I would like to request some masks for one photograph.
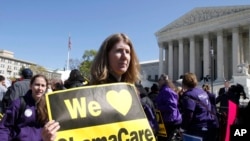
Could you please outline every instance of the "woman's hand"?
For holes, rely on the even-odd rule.
[[[60,128],[60,127],[59,123],[53,120],[52,120],[47,123],[45,125],[42,130],[42,139],[45,141],[54,141],[56,138],[56,133]]]

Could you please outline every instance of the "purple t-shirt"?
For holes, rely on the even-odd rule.
[[[211,119],[211,115],[208,110],[212,111],[211,110],[211,105],[209,99],[209,98],[206,92],[200,88],[194,88],[186,91],[183,95],[184,96],[183,103],[183,107],[182,107],[184,112],[188,110],[193,112],[193,116],[192,119],[182,119],[185,121],[191,121],[187,127],[185,128],[189,128],[198,129],[205,127],[208,127],[208,123]],[[204,106],[205,104],[206,106],[206,107]],[[188,118],[187,116],[186,118]],[[201,104],[202,103],[204,104]]]

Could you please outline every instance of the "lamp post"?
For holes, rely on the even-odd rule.
[[[213,70],[214,66],[213,63],[214,65],[214,58],[213,60],[214,55],[214,51],[212,46],[211,44],[210,53],[210,71],[211,79],[210,77],[211,85],[211,93],[213,93],[213,87],[214,73],[213,75],[214,72],[214,68]]]

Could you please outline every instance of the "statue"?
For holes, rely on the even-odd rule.
[[[247,63],[242,63],[244,64],[237,65],[237,73],[241,75],[248,76],[249,76],[248,69],[249,71],[249,64]]]

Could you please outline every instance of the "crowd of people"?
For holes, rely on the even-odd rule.
[[[219,92],[219,97],[215,99],[215,95],[210,90],[209,85],[205,84],[202,88],[198,87],[198,81],[194,73],[185,73],[182,77],[182,87],[176,87],[166,74],[161,74],[157,83],[153,84],[151,88],[145,88],[139,83],[140,77],[140,68],[138,59],[132,42],[127,35],[120,33],[109,35],[102,43],[98,52],[93,61],[91,68],[91,79],[88,85],[95,85],[111,83],[124,82],[136,85],[141,101],[141,105],[148,105],[151,109],[160,111],[167,134],[166,137],[155,134],[158,141],[169,141],[178,136],[180,139],[183,133],[200,137],[205,141],[218,141],[219,122],[217,115],[216,103],[221,102],[226,99],[222,95],[227,93],[227,87]],[[14,83],[7,88],[4,83],[5,77],[0,75],[0,93],[1,105],[5,104],[4,109],[0,109],[5,114],[0,122],[0,140],[47,141],[54,141],[56,137],[56,133],[60,128],[60,123],[53,120],[49,121],[46,106],[45,98],[44,94],[48,92],[84,86],[84,78],[77,69],[71,71],[69,78],[65,81],[58,79],[48,80],[44,75],[38,74],[34,75],[30,69],[27,68],[22,71],[22,80]],[[221,106],[228,106],[221,104]]]
[[[19,92],[20,96],[23,96],[15,99],[7,100],[11,102],[6,107],[6,111],[4,111],[4,115],[0,122],[0,140],[11,140],[44,141],[48,141],[55,140],[56,134],[60,127],[60,123],[53,121],[49,121],[48,118],[45,100],[45,93],[58,90],[67,89],[84,86],[84,77],[80,76],[79,70],[72,70],[68,79],[64,83],[60,80],[54,80],[48,81],[46,77],[43,75],[38,74],[33,76],[31,72],[32,77],[28,79],[28,85],[26,89],[17,90],[14,87],[19,81],[15,83],[4,91],[5,95],[10,89],[14,89]],[[108,36],[103,42],[92,64],[91,71],[91,79],[88,85],[94,85],[110,83],[123,82],[134,84],[139,81],[140,71],[139,62],[132,43],[128,36],[122,33],[119,33]],[[25,102],[25,111],[21,113],[23,105]],[[13,92],[9,92],[12,95]]]

